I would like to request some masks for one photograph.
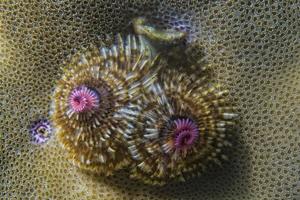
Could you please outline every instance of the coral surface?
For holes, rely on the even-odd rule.
[[[299,185],[300,139],[299,133],[300,115],[300,90],[299,1],[267,1],[219,0],[213,1],[183,0],[156,0],[152,1],[140,0],[97,0],[93,1],[65,0],[42,1],[32,0],[8,0],[0,2],[0,159],[0,196],[4,199],[95,199],[116,200],[143,199],[162,200],[166,199],[247,200],[299,200],[300,189]],[[106,179],[83,173],[65,159],[66,155],[55,138],[48,140],[47,145],[36,145],[31,142],[31,136],[28,129],[32,122],[42,117],[49,118],[51,98],[57,81],[63,75],[62,64],[67,56],[82,47],[86,47],[106,34],[125,32],[130,28],[133,18],[155,16],[163,18],[167,10],[174,10],[175,14],[169,13],[177,19],[184,14],[184,19],[193,18],[193,29],[196,36],[193,42],[204,50],[206,59],[214,73],[211,80],[225,87],[229,92],[228,96],[237,107],[240,130],[232,142],[234,150],[223,167],[211,169],[202,176],[181,184],[170,184],[161,188],[151,187],[127,179],[123,172]],[[192,48],[189,55],[198,57],[196,51]]]

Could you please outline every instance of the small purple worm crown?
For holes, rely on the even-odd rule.
[[[32,125],[30,129],[30,131],[32,138],[33,142],[37,144],[42,144],[48,141],[50,138],[52,134],[52,129],[51,125],[49,121],[45,119],[41,119],[32,123]]]

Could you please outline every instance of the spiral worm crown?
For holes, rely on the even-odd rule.
[[[197,175],[201,173],[208,165],[212,161],[219,163],[222,158],[226,158],[222,150],[231,144],[227,141],[230,128],[235,124],[234,119],[237,115],[233,113],[233,109],[225,99],[227,91],[221,90],[219,86],[210,86],[205,83],[205,79],[201,79],[193,81],[185,74],[179,74],[175,71],[168,71],[161,77],[161,87],[158,83],[153,86],[150,94],[140,102],[139,110],[140,114],[137,119],[137,125],[138,129],[127,136],[130,152],[132,157],[135,162],[131,169],[131,177],[142,181],[149,184],[162,185],[173,179],[185,180],[186,177]]]
[[[118,35],[115,44],[109,48],[105,47],[95,48],[82,54],[75,55],[67,65],[65,69],[63,77],[58,82],[53,99],[54,107],[52,118],[55,125],[58,128],[57,133],[59,140],[67,150],[73,162],[81,168],[110,175],[113,171],[121,168],[125,166],[129,163],[130,159],[127,153],[127,149],[122,138],[122,134],[129,131],[129,127],[135,116],[134,109],[134,103],[149,86],[155,81],[156,77],[155,58],[152,58],[147,47],[141,38],[130,35],[124,40],[122,36]]]

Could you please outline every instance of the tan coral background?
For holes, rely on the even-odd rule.
[[[296,0],[286,1],[187,1],[181,0],[175,1],[159,0],[155,1],[101,0],[97,1],[79,0],[69,0],[19,1],[1,0],[0,5],[0,99],[0,199],[106,199],[110,200],[139,199],[158,199],[255,200],[300,199],[300,48],[299,44],[300,28],[299,18],[300,2]],[[132,18],[136,16],[153,15],[161,16],[170,9],[190,15],[196,29],[197,42],[204,47],[215,74],[213,81],[221,83],[228,89],[240,115],[239,122],[239,130],[234,140],[234,150],[230,156],[230,160],[221,168],[212,169],[205,175],[182,184],[171,184],[162,188],[147,186],[127,179],[123,172],[111,178],[96,177],[77,170],[66,160],[64,153],[54,137],[46,145],[40,146],[31,143],[28,127],[32,121],[49,115],[51,98],[55,82],[61,75],[60,67],[67,56],[79,48],[87,46],[106,34],[126,31]]]

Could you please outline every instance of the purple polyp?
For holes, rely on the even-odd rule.
[[[37,144],[42,144],[48,141],[50,138],[52,134],[52,130],[50,122],[47,120],[38,120],[33,123],[30,129],[30,131],[32,138],[33,142]]]

